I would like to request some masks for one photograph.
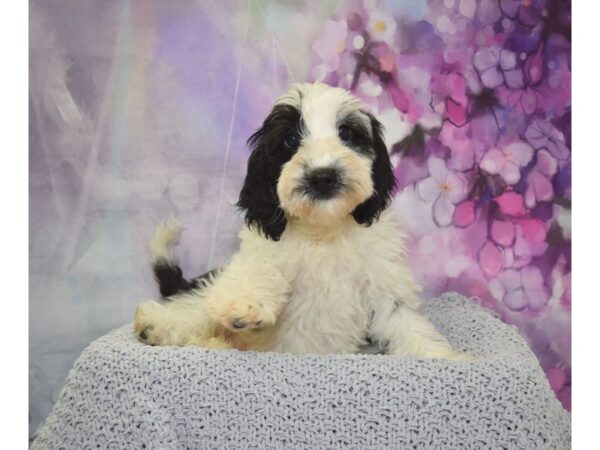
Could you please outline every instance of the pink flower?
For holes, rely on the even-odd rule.
[[[530,55],[527,59],[524,66],[524,70],[526,77],[528,85],[534,85],[538,83],[544,74],[544,65],[543,52],[544,46],[540,45],[534,54]]]
[[[471,131],[469,126],[459,127],[449,121],[445,121],[440,132],[439,137],[440,142],[452,151],[447,163],[449,168],[456,171],[464,171],[473,167],[475,163],[476,153],[481,143],[475,141],[471,136]]]
[[[515,227],[515,237],[514,246],[506,250],[505,254],[507,261],[507,266],[515,268],[520,268],[530,264],[534,257],[540,256],[544,254],[548,247],[546,240],[546,227],[544,223],[537,219],[514,219]]]
[[[514,224],[510,221],[505,221],[493,220],[491,225],[490,234],[493,240],[498,244],[504,247],[509,247],[513,245],[515,238],[515,228]]]
[[[520,219],[515,219],[515,223],[523,229],[525,238],[534,243],[539,243],[544,241],[546,237],[546,226],[543,221],[535,218],[524,218]]]
[[[454,215],[454,223],[457,227],[464,228],[470,225],[474,222],[475,218],[475,206],[473,201],[468,200],[461,203],[456,207]]]
[[[490,241],[487,241],[480,250],[478,257],[480,266],[484,274],[488,277],[495,277],[500,271],[504,264],[504,258],[502,252],[495,244]]]
[[[552,201],[554,193],[551,178],[556,173],[558,166],[557,162],[547,150],[540,150],[537,154],[537,161],[527,179],[528,186],[524,196],[526,206],[531,209],[536,206],[537,202],[542,201]]]
[[[509,191],[500,195],[493,200],[497,203],[500,208],[500,210],[503,214],[511,216],[524,216],[527,212],[524,205],[523,197],[515,192]]]
[[[419,196],[424,200],[428,202],[433,202],[433,216],[434,220],[439,227],[446,227],[451,224],[456,205],[466,198],[467,192],[467,182],[463,176],[448,170],[444,161],[435,157],[430,157],[427,163],[430,175],[431,176],[417,183],[416,188]]]
[[[520,178],[520,169],[528,164],[533,155],[533,149],[528,144],[521,142],[515,142],[507,146],[500,150],[496,149],[492,149],[486,153],[480,162],[480,167],[487,172],[491,174],[500,174],[506,183],[510,185],[516,184]]]
[[[456,101],[451,97],[447,97],[445,102],[446,112],[448,119],[455,125],[460,127],[467,123],[467,104],[462,104]]]
[[[543,276],[538,268],[533,266],[527,266],[518,271],[513,269],[503,270],[495,279],[490,282],[490,290],[496,298],[500,300],[510,309],[514,311],[520,311],[527,307],[536,310],[543,308],[550,298],[550,293],[548,288],[544,284]]]
[[[461,127],[467,123],[468,115],[468,102],[466,94],[466,81],[464,76],[458,73],[451,73],[446,80],[446,87],[448,94],[445,101],[446,114],[449,120],[456,126]]]

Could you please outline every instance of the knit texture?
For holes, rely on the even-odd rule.
[[[565,449],[570,448],[570,416],[556,399],[535,357],[515,328],[501,322],[471,300],[456,294],[446,294],[440,298],[424,302],[423,311],[456,348],[477,356],[473,362],[458,362],[378,355],[302,355],[210,350],[198,348],[152,347],[139,343],[133,335],[132,325],[124,326],[93,342],[78,358],[52,412],[40,429],[31,449],[234,449],[238,448],[353,449]]]

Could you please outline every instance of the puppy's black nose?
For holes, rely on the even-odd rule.
[[[340,176],[337,169],[325,167],[316,169],[310,172],[307,179],[308,183],[309,191],[318,198],[330,198],[339,190],[340,184]]]

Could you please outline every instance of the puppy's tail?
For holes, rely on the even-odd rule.
[[[150,258],[153,271],[156,279],[159,285],[160,292],[163,297],[168,297],[182,291],[189,290],[193,288],[192,284],[187,281],[182,275],[182,271],[173,252],[173,247],[178,243],[182,230],[182,225],[173,217],[169,217],[160,223],[154,232],[149,242]]]

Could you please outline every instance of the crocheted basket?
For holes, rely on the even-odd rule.
[[[133,449],[333,448],[374,449],[565,449],[570,448],[570,416],[556,399],[536,359],[516,330],[484,311],[472,301],[456,294],[447,295],[424,303],[424,311],[455,347],[477,356],[473,362],[458,362],[378,355],[301,355],[209,350],[197,348],[151,347],[139,343],[133,335],[131,324],[116,330],[92,343],[77,360],[52,412],[40,429],[31,449],[75,449],[98,448]]]

